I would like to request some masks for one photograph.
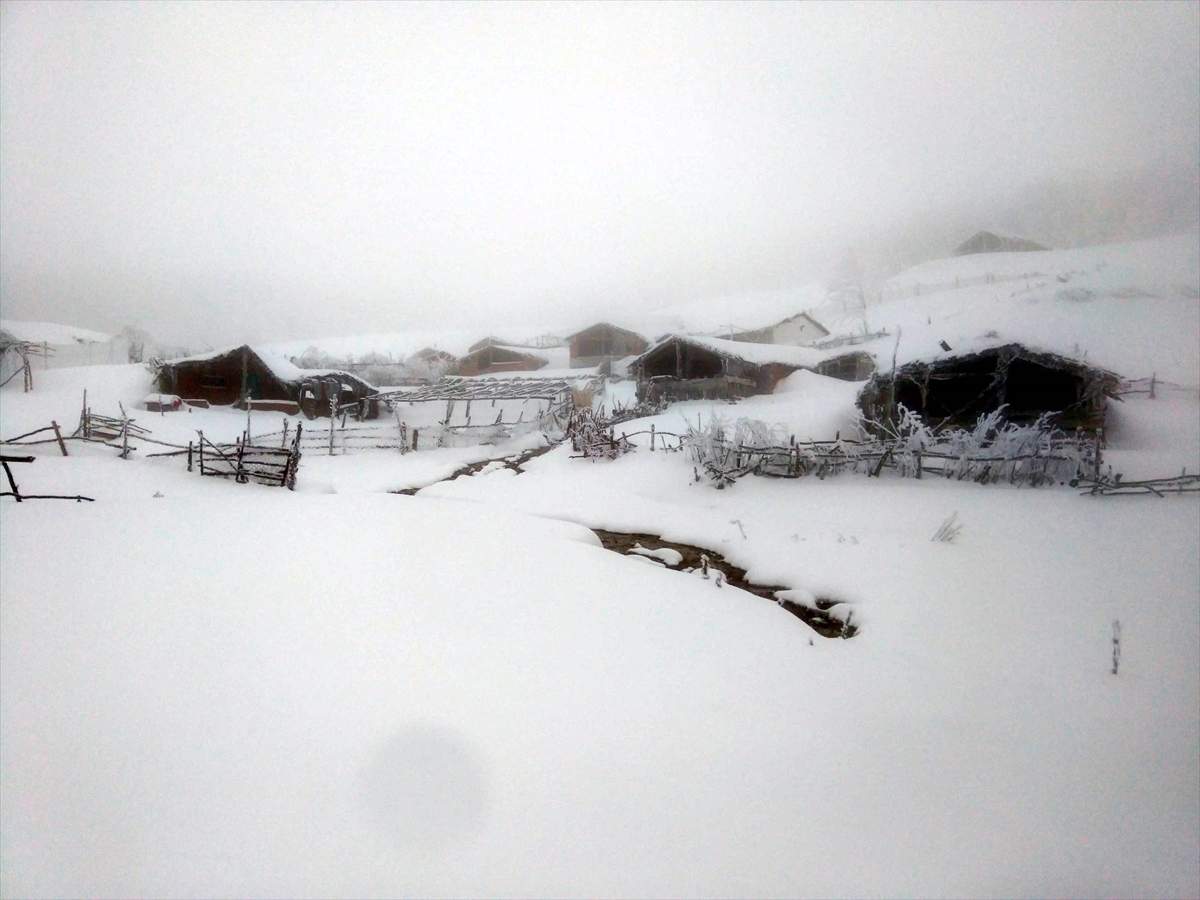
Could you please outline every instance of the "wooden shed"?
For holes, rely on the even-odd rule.
[[[645,352],[649,346],[649,342],[639,334],[604,322],[600,322],[568,337],[570,349],[570,368],[591,368],[630,356],[634,356]]]
[[[330,415],[329,398],[336,389],[340,406],[355,404],[377,392],[375,387],[352,373],[334,370],[303,370],[283,358],[243,345],[234,349],[209,353],[163,363],[159,369],[158,384],[161,392],[178,395],[186,401],[199,400],[211,405],[235,405],[257,409],[296,413],[302,410],[311,417]],[[377,413],[377,405],[363,403],[361,412],[370,419]]]
[[[243,399],[293,401],[297,399],[296,384],[300,370],[288,361],[257,352],[247,344],[233,349],[198,355],[164,363],[159,372],[160,391],[189,399],[203,399],[214,405],[234,405]]]
[[[1104,427],[1108,396],[1114,395],[1121,382],[1116,374],[1052,353],[1033,351],[1019,344],[1011,344],[929,362],[912,362],[892,372],[876,373],[860,394],[859,405],[868,421],[892,422],[899,404],[919,414],[933,427],[972,427],[980,417],[1003,407],[1006,420],[1029,423],[1047,412],[1058,413],[1057,424],[1065,430],[1080,428],[1090,432]]]

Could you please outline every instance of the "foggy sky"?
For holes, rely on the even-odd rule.
[[[938,204],[1009,192],[1043,179],[1200,163],[1200,5],[1194,3],[551,5],[5,3],[0,9],[0,309],[5,317],[51,320],[110,330],[135,321],[165,341],[220,342],[536,319],[554,323],[730,293],[796,284],[824,274],[838,245]]]

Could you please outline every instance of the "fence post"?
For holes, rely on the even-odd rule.
[[[59,446],[63,457],[69,456],[61,434],[60,429],[56,421],[52,421],[52,426]]]
[[[199,439],[198,443],[199,459],[199,466],[201,476],[205,475],[204,465],[204,440],[202,430],[198,430],[198,435]]]
[[[1150,380],[1149,399],[1156,399],[1155,387],[1156,389],[1156,373],[1154,373]]]
[[[189,441],[187,456],[187,471],[189,472],[193,471],[193,442]]]
[[[244,474],[243,465],[243,457],[245,445],[244,441],[238,443],[238,453],[236,462],[235,479],[236,483],[247,483],[248,480]]]
[[[655,449],[655,439],[656,441],[655,432],[655,427],[652,423],[651,428],[651,434],[650,449],[653,453]]]
[[[412,434],[412,450],[415,451],[418,449],[418,433],[419,429],[414,427]]]

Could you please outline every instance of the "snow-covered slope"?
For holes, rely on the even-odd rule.
[[[985,254],[932,261],[894,277],[882,294],[883,300],[862,312],[837,318],[827,312],[821,322],[838,334],[862,330],[864,318],[872,330],[886,328],[892,336],[858,348],[874,353],[880,365],[890,365],[894,349],[898,363],[946,356],[939,343],[945,340],[955,354],[1016,341],[1035,348],[1080,358],[1130,379],[1151,376],[1192,386],[1200,384],[1200,237],[1192,235],[1168,239],[1102,247],[1033,253]]]

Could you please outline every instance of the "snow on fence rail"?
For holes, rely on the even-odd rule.
[[[198,432],[199,439],[195,454],[190,443],[187,449],[189,471],[193,471],[193,464],[197,462],[200,476],[232,477],[239,483],[247,483],[252,480],[261,484],[282,486],[294,490],[300,455],[302,424],[298,424],[291,448],[255,445],[241,439],[232,444],[218,444],[205,438],[202,431]]]
[[[985,484],[1005,481],[1011,484],[1077,484],[1082,477],[1100,480],[1102,438],[1066,434],[1053,425],[1049,414],[1028,425],[1002,422],[1003,409],[981,418],[973,430],[957,429],[935,434],[918,416],[901,406],[901,420],[894,432],[880,438],[798,442],[781,427],[742,418],[731,427],[715,419],[707,428],[690,428],[682,441],[695,465],[696,479],[706,478],[721,489],[747,474],[787,478],[832,475],[850,471],[877,477],[885,467],[904,477],[945,477]]]

